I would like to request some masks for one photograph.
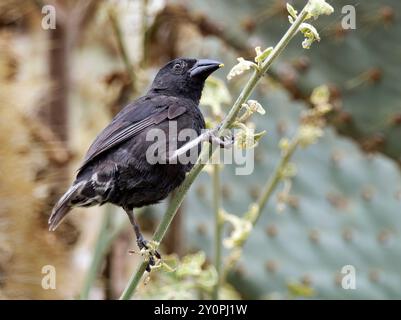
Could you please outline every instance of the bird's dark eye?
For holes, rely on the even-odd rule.
[[[182,72],[183,68],[182,64],[178,63],[174,64],[173,68],[173,72],[177,74],[183,73]]]

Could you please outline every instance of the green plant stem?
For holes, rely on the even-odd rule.
[[[294,22],[264,62],[259,70],[255,70],[235,102],[230,111],[223,121],[218,134],[222,134],[224,129],[230,128],[243,104],[247,101],[260,79],[267,71],[275,60],[285,48],[289,42],[298,31],[301,24],[307,17],[307,13],[304,8]],[[167,210],[154,235],[153,240],[160,243],[166,231],[183,200],[185,195],[195,179],[205,166],[205,159],[211,158],[210,144],[206,144],[202,150],[199,160],[188,174],[186,178],[177,191],[175,196],[171,201]],[[135,274],[132,275],[120,299],[130,299],[135,290],[146,269],[147,261],[143,261],[138,268]]]
[[[135,88],[136,81],[136,77],[132,67],[133,65],[130,60],[128,53],[128,51],[124,43],[120,26],[119,25],[114,9],[110,9],[108,10],[109,20],[110,18],[112,28],[116,38],[118,47],[125,66],[127,72],[129,77],[133,92],[135,93],[136,91],[136,86]]]
[[[96,279],[97,274],[101,264],[111,245],[116,238],[127,225],[126,225],[125,221],[118,222],[116,226],[112,227],[112,206],[108,205],[104,214],[95,247],[94,252],[90,266],[84,280],[84,283],[79,298],[82,300],[87,300],[89,296],[90,289],[92,288],[93,284]]]
[[[242,106],[248,99],[250,95],[253,91],[256,85],[260,79],[268,70],[276,59],[282,52],[294,36],[299,30],[299,26],[303,23],[306,18],[308,14],[304,8],[302,11],[294,22],[290,27],[282,38],[262,64],[259,70],[255,70],[253,74],[245,86],[235,102],[229,113],[225,118],[222,123],[219,133],[222,133],[223,130],[230,127],[233,123],[238,113]]]
[[[143,47],[141,61],[140,63],[141,67],[144,67],[146,63],[147,52],[148,46],[148,4],[149,0],[142,0],[141,3],[141,16],[142,14],[141,21],[141,33],[143,38],[142,39],[142,45]]]
[[[296,150],[299,144],[296,136],[291,143],[288,149],[281,158],[279,163],[275,170],[269,179],[264,187],[262,192],[257,201],[256,206],[257,210],[248,218],[254,226],[258,220],[270,197],[282,179],[282,172],[285,168],[289,162]]]
[[[106,246],[108,235],[107,231],[110,227],[111,217],[110,206],[108,206],[103,214],[101,225],[96,243],[92,260],[88,271],[85,278],[82,290],[80,294],[80,300],[87,300],[89,296],[90,288],[91,290],[92,285],[96,278],[98,267],[101,262],[106,250]]]
[[[274,171],[262,189],[262,191],[257,201],[249,206],[249,211],[245,214],[244,218],[251,222],[254,227],[263,211],[268,201],[282,179],[282,173],[285,168],[288,164],[290,160],[295,152],[299,144],[298,138],[296,136],[291,142],[288,148],[283,155]],[[225,279],[230,269],[233,268],[240,258],[242,249],[244,246],[250,234],[246,237],[238,244],[238,245],[233,252],[227,259],[227,261],[223,269],[222,278]]]
[[[213,181],[213,209],[215,218],[214,243],[214,264],[216,269],[217,275],[217,280],[212,293],[212,300],[219,300],[219,290],[221,282],[221,269],[222,247],[222,234],[224,222],[220,215],[221,197],[220,167],[219,164],[214,164],[213,167],[212,179]]]

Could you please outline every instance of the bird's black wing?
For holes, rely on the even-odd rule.
[[[147,128],[153,125],[157,125],[165,120],[171,120],[181,115],[187,111],[186,107],[182,106],[176,98],[163,96],[159,96],[153,98],[140,100],[135,103],[124,108],[114,119],[97,137],[90,147],[82,164],[78,171],[78,173],[89,163],[101,154],[108,150],[133,137]]]

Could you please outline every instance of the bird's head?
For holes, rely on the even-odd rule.
[[[150,91],[154,93],[158,93],[180,97],[185,97],[193,99],[197,104],[199,101],[205,81],[209,75],[224,65],[217,61],[205,59],[178,58],[169,62],[159,70],[152,84]]]

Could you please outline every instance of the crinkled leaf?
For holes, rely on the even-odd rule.
[[[315,27],[310,24],[306,23],[302,23],[300,26],[300,30],[303,34],[305,36],[305,40],[302,43],[303,48],[305,49],[309,49],[311,45],[314,41],[320,41],[320,37]]]
[[[246,60],[241,57],[239,57],[238,59],[237,57],[238,63],[232,68],[227,76],[227,79],[230,80],[234,77],[239,75],[243,73],[243,72],[252,68],[253,67],[258,67],[253,62]]]
[[[289,16],[295,19],[297,18],[297,14],[298,14],[297,10],[295,10],[288,2],[286,5],[288,13],[291,15]]]
[[[256,53],[255,62],[258,63],[258,64],[263,62],[270,54],[273,50],[273,47],[269,47],[267,48],[263,51],[262,52],[260,47],[256,47],[255,50]]]

